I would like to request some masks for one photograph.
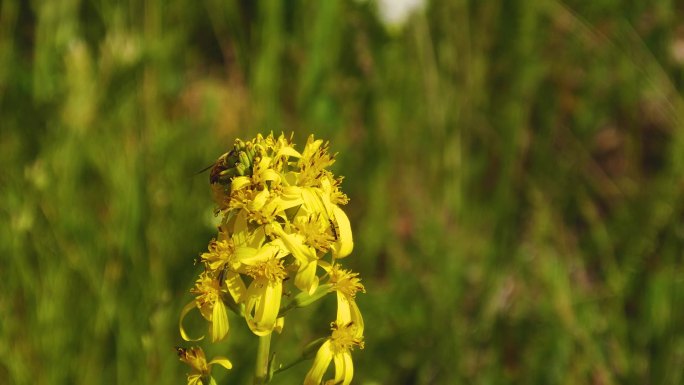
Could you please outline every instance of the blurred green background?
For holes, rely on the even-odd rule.
[[[192,263],[214,234],[208,175],[196,172],[209,165],[239,137],[247,139],[260,132],[293,132],[300,149],[310,133],[328,140],[338,154],[335,173],[346,176],[343,188],[352,200],[347,207],[355,235],[355,252],[345,263],[362,274],[368,293],[357,298],[366,320],[366,349],[355,351],[355,384],[684,384],[684,136],[681,92],[684,86],[684,4],[674,1],[432,0],[404,21],[383,21],[379,8],[407,1],[126,1],[80,0],[40,1],[2,0],[0,7],[0,384],[184,384],[187,370],[172,348],[181,343],[176,323],[199,268]],[[235,365],[232,371],[214,370],[221,384],[250,383],[256,341],[234,317],[229,342],[208,351],[227,355]],[[335,304],[328,300],[289,324],[275,351],[292,357],[307,342],[327,330]],[[301,384],[308,362],[275,378],[275,384]]]

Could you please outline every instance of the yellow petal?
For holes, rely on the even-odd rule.
[[[333,211],[337,225],[337,241],[332,245],[333,255],[336,258],[343,258],[351,254],[353,247],[352,233],[349,219],[342,209],[335,205],[333,207]]]
[[[315,189],[315,193],[319,200],[319,201],[323,208],[327,218],[333,218],[334,216],[333,209],[334,205],[330,202],[330,190],[326,191],[325,183],[322,189]],[[325,178],[324,181],[328,181]]]
[[[337,312],[336,323],[339,325],[353,324],[355,328],[354,336],[357,338],[362,337],[365,325],[360,311],[354,299],[338,291],[337,294]]]
[[[247,246],[249,234],[248,227],[248,216],[246,210],[242,209],[238,211],[235,210],[231,211],[231,218],[222,225],[222,230],[226,233],[231,234],[231,237],[235,246]]]
[[[333,355],[331,347],[331,342],[328,340],[322,344],[317,353],[311,368],[307,374],[304,380],[304,385],[319,385],[332,359]]]
[[[301,154],[289,146],[284,146],[279,149],[276,155],[276,157],[281,156],[286,156],[300,158]]]
[[[300,261],[300,267],[295,277],[295,286],[304,292],[311,294],[313,294],[318,286],[319,279],[316,275],[316,269],[317,265],[316,261],[312,261],[303,265]]]
[[[242,261],[247,260],[254,257],[258,253],[258,249],[250,247],[236,247],[231,258],[231,267],[236,270],[242,262]]]
[[[351,316],[351,321],[356,327],[355,338],[359,338],[363,336],[364,328],[365,327],[362,315],[356,303],[353,299],[349,299],[350,304]]]
[[[256,287],[250,295],[246,317],[250,328],[255,335],[262,336],[266,335],[272,332],[274,328],[279,310],[282,293],[282,281],[272,282],[258,280],[252,283]]]
[[[251,184],[251,180],[249,177],[245,176],[237,176],[232,179],[231,184],[231,191],[236,191],[247,186]]]
[[[288,201],[297,201],[299,205],[303,203],[302,194],[302,189],[297,186],[286,186],[282,188],[280,196],[283,200]]]
[[[309,214],[319,214],[324,215],[326,220],[330,218],[325,207],[321,201],[318,194],[316,193],[314,188],[301,188],[301,194],[303,201],[303,205],[306,209]]]
[[[274,170],[272,169],[267,169],[262,172],[261,178],[265,181],[279,181],[280,179],[280,174]]]
[[[232,298],[238,304],[244,301],[245,295],[247,290],[245,285],[242,279],[238,273],[229,270],[226,274],[225,283]]]
[[[197,341],[201,340],[205,337],[203,336],[194,339],[188,336],[183,327],[183,320],[192,309],[196,308],[196,304],[194,300],[189,303],[185,305],[181,312],[179,323],[179,330],[182,338],[186,341]]]
[[[241,256],[238,258],[240,263],[244,265],[250,265],[252,266],[266,261],[272,258],[278,253],[280,252],[280,248],[276,246],[270,244],[266,244],[255,252],[252,256],[246,257]]]
[[[225,305],[221,300],[214,303],[212,317],[212,342],[216,342],[222,340],[227,334],[229,329],[229,325],[228,318],[226,310]]]
[[[187,381],[188,379],[188,385],[202,385],[202,383],[201,374],[191,374],[193,375],[188,375]]]
[[[283,244],[287,249],[300,263],[307,264],[311,261],[318,259],[314,248],[307,246],[302,238],[299,234],[287,234],[278,224],[271,227],[273,232],[282,240]]]
[[[270,195],[268,189],[264,189],[255,195],[252,201],[250,201],[248,205],[249,209],[256,211],[260,210],[266,203],[267,202]]]
[[[351,314],[350,303],[346,296],[340,292],[337,292],[337,310],[336,323],[339,325],[345,325],[352,322]]]
[[[336,354],[334,356],[335,373],[334,382],[336,384],[348,385],[351,383],[353,376],[353,363],[351,358],[351,354],[347,351]]]
[[[232,363],[226,358],[221,356],[217,356],[219,357],[216,357],[207,364],[210,366],[216,364],[220,365],[227,369],[231,369],[232,367]]]

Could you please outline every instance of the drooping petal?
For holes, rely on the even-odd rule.
[[[247,289],[241,277],[238,273],[231,271],[226,272],[225,283],[232,298],[238,304],[244,301]]]
[[[186,341],[196,341],[203,340],[204,336],[198,338],[194,338],[189,337],[183,327],[183,320],[192,309],[196,308],[196,304],[194,300],[189,303],[185,305],[181,312],[179,323],[179,330],[182,338]]]
[[[337,310],[336,323],[339,325],[345,325],[352,322],[351,313],[351,307],[350,302],[347,297],[342,293],[338,291],[337,294]]]
[[[321,201],[319,196],[320,195],[316,193],[314,188],[301,188],[301,194],[303,201],[303,205],[306,209],[309,214],[320,214],[325,216],[326,220],[330,218],[324,205]]]
[[[266,286],[262,297],[257,306],[253,322],[253,323],[249,323],[253,333],[259,336],[263,336],[272,332],[278,317],[278,312],[280,309],[280,302],[283,292],[283,285],[281,281],[269,282]]]
[[[344,351],[334,355],[335,374],[334,381],[335,384],[349,385],[351,383],[353,376],[353,364],[350,352],[348,351]]]
[[[330,340],[328,340],[322,344],[318,351],[314,360],[311,368],[307,374],[304,380],[304,385],[319,385],[333,357],[333,354]]]
[[[355,338],[359,338],[363,337],[364,327],[365,327],[362,315],[356,303],[353,299],[350,299],[351,321],[356,327],[356,330],[354,336]]]
[[[313,294],[318,286],[319,279],[316,275],[316,270],[317,264],[315,260],[308,263],[302,264],[300,261],[300,266],[298,271],[295,277],[295,286],[304,292],[311,294]]]
[[[255,282],[258,288],[253,295],[258,298],[254,304],[253,311],[254,315],[252,317],[252,309],[248,309],[247,316],[248,325],[254,334],[259,336],[263,336],[272,332],[274,328],[279,310],[282,293],[282,281],[269,282],[258,280],[262,282]]]
[[[289,252],[297,259],[299,263],[308,264],[309,262],[317,259],[317,257],[315,249],[305,244],[304,240],[300,234],[288,234],[279,226],[272,226],[273,231],[282,242]]]
[[[337,241],[332,245],[333,255],[336,258],[343,258],[351,254],[353,247],[353,241],[351,227],[349,220],[347,216],[342,209],[335,205],[333,207],[333,211],[337,225]]]
[[[222,300],[218,300],[213,304],[212,321],[212,342],[216,342],[222,340],[227,334],[229,329],[229,325],[228,318],[226,310],[225,305]]]
[[[344,325],[351,324],[354,328],[354,337],[359,338],[363,336],[364,327],[365,327],[363,318],[359,309],[354,299],[338,291],[337,294],[337,312],[336,323],[339,325]]]
[[[208,363],[209,366],[216,364],[220,365],[227,369],[231,369],[232,367],[232,363],[226,358],[221,356],[217,356]]]
[[[247,244],[249,240],[248,221],[247,214],[245,210],[239,210],[239,212],[232,217],[230,221],[228,221],[222,226],[225,232],[231,235],[231,237],[235,246],[252,246]]]

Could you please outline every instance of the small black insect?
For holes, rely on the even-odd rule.
[[[334,239],[337,240],[339,239],[338,231],[338,227],[337,226],[332,219],[329,219],[330,227],[333,234]]]

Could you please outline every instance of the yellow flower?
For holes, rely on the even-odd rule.
[[[316,290],[319,280],[316,274],[316,270],[318,257],[315,248],[307,244],[305,236],[299,233],[287,233],[279,223],[272,223],[267,227],[267,231],[277,238],[272,243],[278,245],[284,250],[295,258],[295,263],[298,267],[294,282],[296,287],[303,291],[311,293]]]
[[[334,361],[335,369],[334,379],[328,382],[336,384],[349,385],[353,377],[353,364],[351,356],[351,352],[354,346],[358,346],[363,350],[363,338],[358,336],[357,326],[352,323],[342,324],[332,323],[332,332],[330,337],[322,344],[317,353],[311,368],[307,374],[304,381],[304,385],[319,385],[331,361]]]
[[[332,231],[335,241],[331,248],[333,253],[333,258],[343,258],[351,254],[353,247],[353,241],[351,227],[349,220],[345,212],[338,206],[331,202],[331,195],[321,188],[302,188],[303,207],[308,213],[315,214],[323,214],[330,223]]]
[[[227,369],[232,369],[232,363],[227,358],[219,356],[208,363],[207,364],[205,355],[202,349],[198,347],[192,347],[187,349],[178,347],[176,349],[179,356],[180,360],[189,365],[193,371],[187,375],[188,385],[203,385],[203,379],[211,383],[215,382],[211,376],[211,366],[217,364],[222,366]]]
[[[293,221],[293,223],[298,233],[304,237],[307,244],[312,246],[320,252],[327,252],[335,240],[335,230],[331,223],[331,221],[326,219],[320,212],[315,214],[306,214],[296,215]]]
[[[201,314],[209,323],[209,330],[213,342],[220,341],[227,335],[229,328],[228,318],[225,304],[221,298],[221,283],[208,272],[203,272],[200,276],[191,292],[197,295],[195,299],[189,303],[182,309],[179,323],[179,327],[182,338],[188,341],[194,341],[203,339],[203,336],[196,339],[189,338],[182,325],[182,322],[186,315],[194,308],[198,308]]]
[[[334,157],[328,153],[328,149],[329,143],[321,140],[314,140],[313,135],[310,135],[298,163],[300,171],[297,181],[297,185],[302,186],[318,186],[320,183],[320,178],[324,173],[326,168],[335,162]]]
[[[356,293],[360,291],[365,293],[365,287],[361,284],[357,273],[353,273],[349,270],[341,269],[338,265],[334,265],[329,269],[330,281],[333,290],[337,292],[337,312],[336,323],[342,325],[347,324],[351,324],[355,325],[355,332],[359,334],[355,337],[362,337],[364,329],[364,321],[355,300]]]
[[[209,269],[214,271],[222,269],[230,260],[231,255],[233,254],[234,246],[232,240],[212,240],[208,246],[208,252],[202,254],[201,259]]]
[[[243,260],[243,264],[242,271],[253,278],[252,282],[247,290],[245,309],[245,317],[251,331],[258,336],[263,336],[271,333],[276,326],[282,295],[282,287],[283,279],[287,276],[282,260],[279,255],[279,249],[275,249],[272,254],[268,259],[254,258]]]

